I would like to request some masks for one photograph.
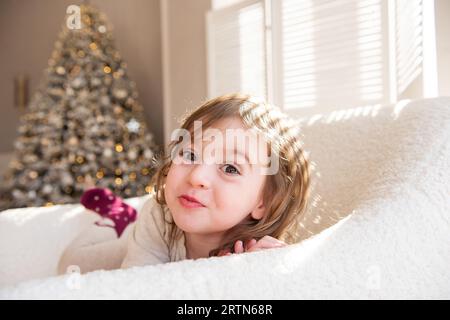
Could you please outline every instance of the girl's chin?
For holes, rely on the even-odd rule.
[[[200,231],[198,229],[197,222],[195,218],[193,219],[192,215],[187,214],[183,212],[181,212],[177,210],[177,211],[172,213],[175,224],[182,230],[185,232],[196,232]]]
[[[202,234],[204,233],[202,228],[199,228],[195,226],[187,224],[180,223],[176,223],[177,227],[185,233],[194,234]]]

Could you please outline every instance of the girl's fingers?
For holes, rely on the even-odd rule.
[[[286,243],[275,238],[270,236],[266,236],[261,239],[262,241],[263,239],[267,241],[275,244],[286,245]]]
[[[287,244],[283,242],[276,239],[272,237],[266,236],[261,239],[254,244],[249,250],[250,251],[255,251],[263,249],[276,248],[283,247]]]
[[[226,256],[231,255],[230,249],[222,249],[222,251],[221,249],[217,255],[217,256],[221,257],[219,256]]]
[[[247,240],[245,244],[245,251],[247,251],[253,246],[257,243],[256,239],[249,239],[251,240]]]
[[[251,240],[246,240],[244,243],[244,249],[246,252],[249,248],[249,244]]]
[[[265,236],[258,241],[257,241],[254,239],[251,240],[253,241],[252,245],[258,244],[259,245],[263,245],[261,244],[267,245],[271,245],[269,244],[284,246],[287,244],[275,238],[270,236]]]
[[[237,253],[243,253],[244,251],[243,242],[240,240],[239,240],[235,242],[234,248],[234,252]]]
[[[233,248],[234,253],[239,253],[250,252],[259,250],[263,249],[276,248],[286,246],[286,243],[279,240],[270,236],[265,236],[259,240],[253,239],[248,240],[244,242],[240,240],[236,241]],[[227,255],[226,256],[233,254],[228,250],[221,250],[218,255],[219,256]]]

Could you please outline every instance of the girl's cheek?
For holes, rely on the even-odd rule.
[[[172,189],[173,187],[173,185],[176,180],[176,170],[174,169],[174,165],[172,165],[168,172],[166,180],[166,184],[165,188],[168,189]]]
[[[167,186],[165,187],[173,187],[178,184],[179,184],[183,181],[186,174],[186,170],[187,169],[183,168],[183,165],[179,165],[173,164],[169,170],[168,175],[166,181]]]

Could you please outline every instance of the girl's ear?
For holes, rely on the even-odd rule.
[[[262,200],[261,200],[257,207],[251,212],[251,215],[253,219],[258,220],[262,219],[264,215],[266,209]]]

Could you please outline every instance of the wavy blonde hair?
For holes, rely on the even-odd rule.
[[[310,177],[309,164],[302,148],[302,144],[298,130],[298,126],[277,108],[262,101],[258,101],[250,95],[236,93],[221,96],[207,101],[186,115],[182,121],[181,128],[193,132],[194,121],[201,120],[203,129],[207,129],[220,119],[236,117],[240,118],[246,127],[255,129],[266,137],[269,153],[274,153],[279,156],[279,168],[276,174],[267,176],[262,195],[266,211],[262,219],[258,220],[252,219],[243,221],[227,231],[220,246],[210,251],[209,256],[215,256],[222,250],[229,250],[233,252],[234,243],[238,240],[259,239],[267,235],[277,238],[289,244],[297,242],[300,238],[300,220],[305,212],[309,196]],[[169,144],[167,155],[160,158],[158,167],[151,183],[154,187],[156,201],[162,206],[167,206],[164,193],[165,180],[172,163],[170,156],[181,141],[173,141]],[[170,241],[169,248],[181,237],[182,232],[172,219],[167,222],[171,225],[169,237]]]

